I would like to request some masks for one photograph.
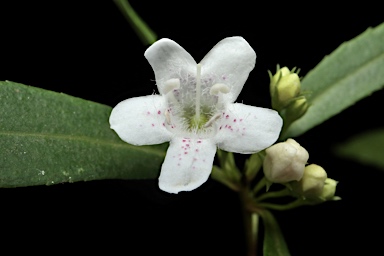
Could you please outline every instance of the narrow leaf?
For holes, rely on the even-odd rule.
[[[166,145],[138,147],[124,143],[109,127],[109,116],[112,109],[107,106],[62,94],[7,81],[0,84],[0,187],[15,187],[80,181],[104,179],[133,179],[156,178],[165,155]]]
[[[352,105],[359,100],[382,88],[384,84],[384,23],[374,28],[370,28],[360,35],[348,42],[344,43],[328,56],[323,59],[316,67],[305,76],[302,82],[302,89],[309,92],[308,100],[311,105],[306,114],[290,126],[284,137],[294,137],[300,135]]]
[[[127,0],[114,0],[114,1],[116,5],[127,20],[138,36],[144,45],[149,45],[153,43],[157,40],[157,36],[156,35],[149,27],[140,17],[131,6]]]
[[[366,164],[377,167],[384,170],[384,128],[372,131],[371,131],[355,136],[345,143],[337,146],[334,151],[338,155],[361,163]]]
[[[290,254],[286,243],[282,233],[278,224],[276,220],[270,211],[266,210],[259,211],[262,218],[264,225],[264,230],[263,255],[266,256],[289,256]]]

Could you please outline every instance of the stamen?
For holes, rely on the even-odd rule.
[[[195,116],[196,120],[199,120],[200,118],[200,105],[201,87],[201,63],[197,64],[196,81],[196,99],[195,112]]]
[[[167,98],[169,102],[170,102],[174,105],[178,107],[179,103],[174,94],[173,91],[179,89],[180,87],[180,80],[177,78],[173,78],[168,80],[164,83],[164,86],[163,91]]]
[[[164,89],[163,87],[164,94],[169,94],[167,93],[176,89],[179,89],[180,87],[180,80],[177,78],[173,78],[168,80],[164,83]]]
[[[166,121],[168,125],[171,125],[171,119],[170,115],[169,110],[166,110],[164,114],[166,119]]]
[[[218,83],[216,84],[215,84],[211,87],[210,92],[211,95],[218,95],[220,92],[224,94],[228,93],[230,90],[230,89],[226,84]]]
[[[204,124],[204,128],[210,127],[215,121],[221,117],[221,114],[217,114],[215,115],[212,117],[211,117],[209,121]]]

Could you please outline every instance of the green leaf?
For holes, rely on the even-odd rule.
[[[352,40],[341,45],[330,55],[326,57],[312,70],[305,76],[302,82],[302,89],[309,92],[308,100],[311,105],[305,115],[290,126],[287,131],[284,137],[294,137],[300,135],[352,105],[359,100],[382,88],[384,84],[384,23],[374,28],[370,28],[363,33]]]
[[[361,163],[366,164],[377,167],[384,170],[384,159],[383,155],[384,151],[384,128],[382,128],[354,136],[350,140],[343,144],[336,146],[334,152],[339,156],[347,158]]]
[[[276,220],[270,211],[266,210],[259,211],[259,213],[263,220],[264,226],[264,230],[263,255],[266,256],[289,256],[290,254],[282,233],[278,224]]]
[[[152,44],[157,40],[157,36],[149,27],[140,17],[135,11],[132,7],[127,0],[114,0],[114,1],[116,5],[127,20],[138,36],[144,45],[147,45]]]
[[[81,181],[104,179],[133,179],[156,178],[165,155],[166,145],[136,147],[123,142],[109,127],[109,116],[112,109],[107,106],[62,94],[7,81],[0,84],[0,187],[15,187]]]

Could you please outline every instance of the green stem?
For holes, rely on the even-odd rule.
[[[279,205],[271,203],[261,203],[257,205],[258,207],[271,209],[275,210],[279,210],[280,211],[292,209],[303,205],[307,205],[309,204],[308,202],[301,199],[298,199],[290,203],[283,205]]]
[[[114,0],[115,3],[121,12],[135,31],[139,38],[140,38],[144,45],[149,45],[153,43],[157,40],[157,36],[156,35],[149,27],[140,17],[131,6],[127,0]]]
[[[253,190],[253,194],[256,195],[262,188],[266,186],[267,182],[266,184],[266,179],[264,176],[256,185]]]
[[[259,197],[256,198],[256,201],[259,202],[260,202],[267,199],[272,198],[282,197],[291,195],[290,191],[286,188],[279,191],[268,192],[264,194],[263,194]]]
[[[242,206],[243,218],[246,236],[247,252],[247,256],[256,256],[257,254],[258,231],[259,217],[258,213],[253,212],[249,210],[248,206],[250,198],[249,192],[248,188],[243,187],[239,192],[240,201]]]

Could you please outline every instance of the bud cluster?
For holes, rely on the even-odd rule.
[[[272,108],[278,111],[283,118],[285,123],[289,123],[289,124],[298,119],[305,114],[309,106],[309,105],[305,96],[302,92],[300,79],[298,75],[299,71],[295,72],[296,68],[289,70],[287,67],[279,68],[279,65],[276,72],[273,76],[269,71],[270,79],[270,91],[272,102]]]
[[[263,167],[264,174],[267,180],[272,183],[278,183],[285,184],[292,192],[295,196],[316,202],[319,201],[334,200],[338,198],[335,195],[337,181],[334,180],[327,177],[327,173],[321,166],[314,164],[306,165],[309,158],[308,151],[293,139],[288,139],[287,141],[278,143],[266,149],[266,154],[264,158]]]

